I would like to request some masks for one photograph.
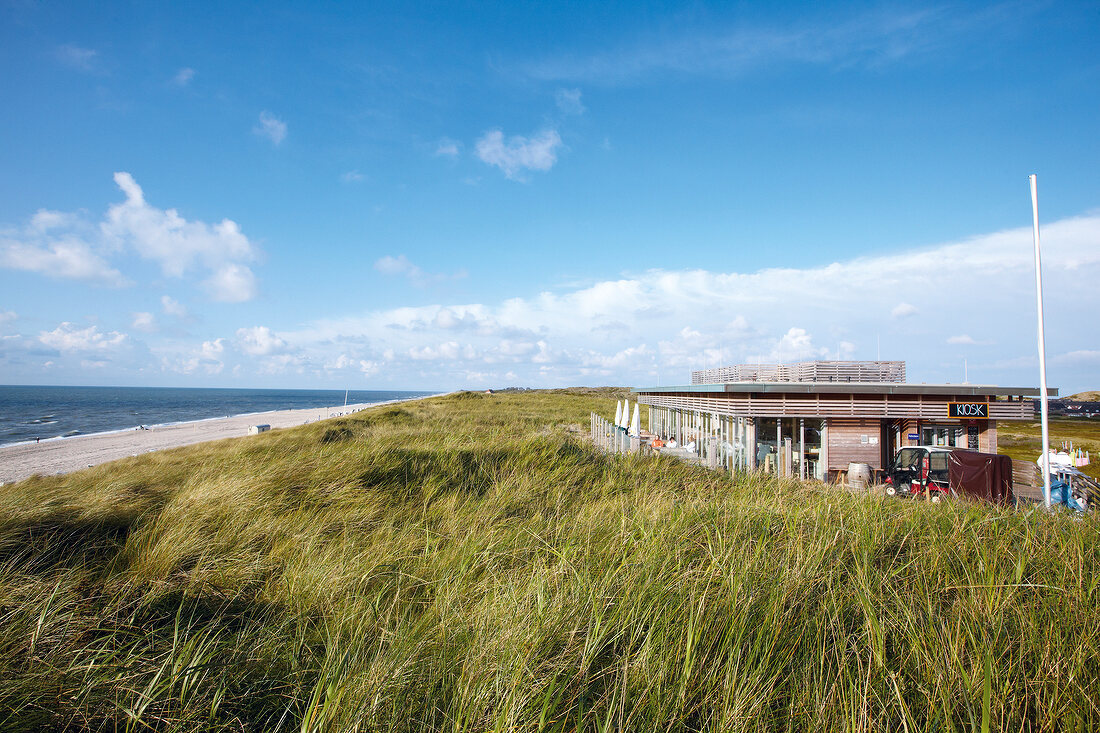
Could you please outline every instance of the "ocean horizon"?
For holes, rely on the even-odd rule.
[[[152,426],[279,410],[330,407],[345,404],[345,390],[319,389],[269,389],[15,385],[0,385],[0,445],[4,445],[131,429],[141,426]],[[407,390],[347,390],[347,404],[374,403],[433,395],[439,391]]]

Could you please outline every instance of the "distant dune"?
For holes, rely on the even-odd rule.
[[[1083,391],[1060,399],[1075,401],[1080,401],[1091,402],[1100,401],[1100,391]]]

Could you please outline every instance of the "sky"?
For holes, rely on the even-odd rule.
[[[77,3],[0,1],[0,384],[402,389],[685,384],[693,369],[736,363],[842,358],[906,360],[910,381],[1037,386],[1035,273],[1028,174],[1038,174],[1049,383],[1065,393],[1100,388],[1100,175],[1100,6],[1093,2],[970,4],[870,3]]]

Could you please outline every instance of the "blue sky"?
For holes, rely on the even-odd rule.
[[[918,4],[618,4],[188,5],[0,3],[0,338],[0,383],[397,388],[683,383],[692,369],[724,362],[810,358],[901,358],[916,381],[963,381],[965,360],[971,382],[1027,385],[1037,383],[1028,173],[1039,174],[1051,382],[1066,391],[1100,387],[1100,347],[1094,326],[1100,271],[1100,12],[1095,3]]]

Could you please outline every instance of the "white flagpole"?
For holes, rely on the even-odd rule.
[[[1042,449],[1042,468],[1044,488],[1044,504],[1048,510],[1051,506],[1051,492],[1049,446],[1048,403],[1045,356],[1045,344],[1039,230],[1037,191],[1037,176],[1033,174],[1029,176],[1033,213],[1033,226],[1038,322],[1038,350],[1039,354]]]

